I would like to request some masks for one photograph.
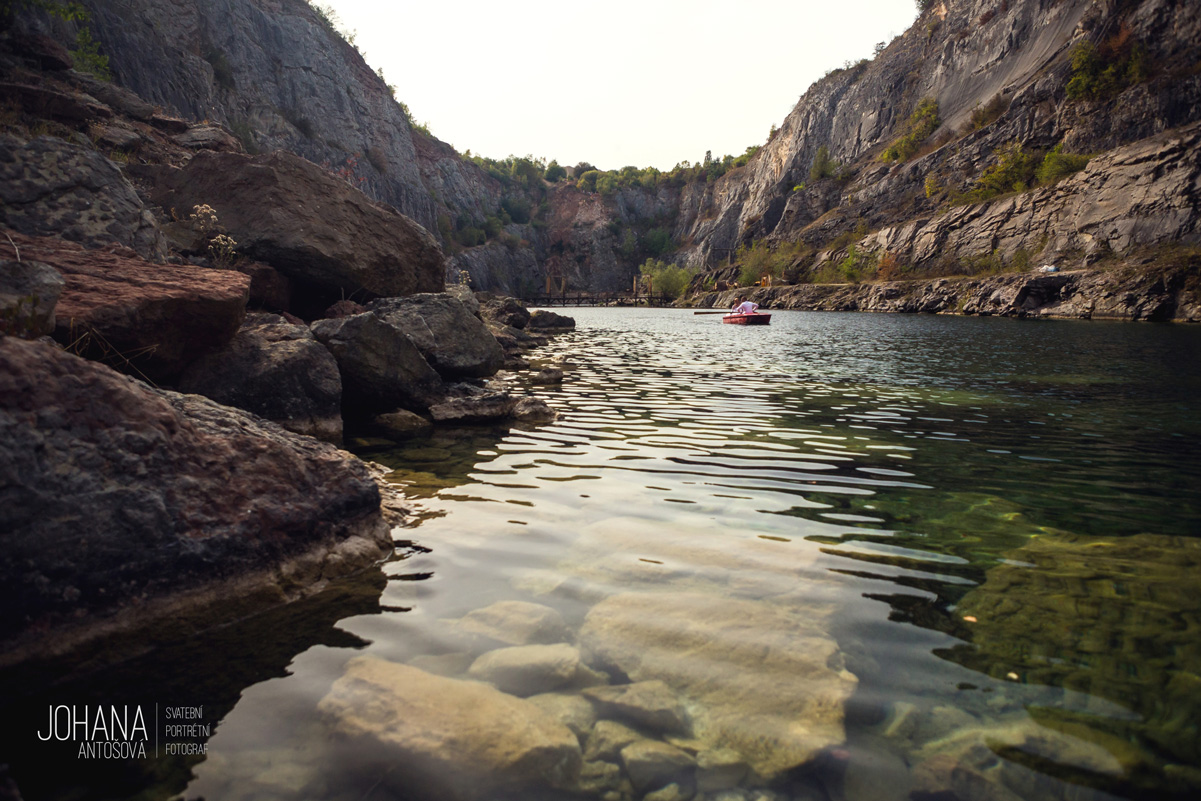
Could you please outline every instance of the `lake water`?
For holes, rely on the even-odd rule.
[[[556,423],[538,427],[448,429],[397,446],[363,444],[360,455],[393,467],[415,510],[383,572],[344,584],[312,601],[199,639],[186,639],[68,686],[79,697],[111,699],[137,683],[146,702],[202,704],[212,729],[204,755],[157,760],[138,770],[91,766],[91,779],[22,784],[28,798],[183,794],[186,798],[407,798],[417,782],[393,756],[375,756],[345,737],[365,708],[388,701],[347,691],[347,665],[410,665],[454,681],[486,676],[524,697],[554,689],[543,707],[572,720],[590,759],[585,789],[573,796],[486,789],[482,797],[640,798],[676,783],[654,798],[753,799],[796,800],[1185,798],[1201,790],[1201,327],[777,311],[769,327],[737,327],[684,310],[577,309],[577,328],[532,355],[564,364],[563,385],[530,389],[560,413]],[[578,717],[583,707],[687,755],[682,765],[649,778],[598,735],[604,727]],[[535,665],[519,675],[487,672],[477,657],[526,642],[566,642],[582,662],[569,676]],[[680,722],[621,707],[597,683],[654,687],[679,703]],[[488,786],[464,763],[464,787]],[[42,710],[50,691],[24,702]]]

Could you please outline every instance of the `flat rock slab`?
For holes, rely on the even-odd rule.
[[[385,779],[406,798],[466,800],[494,797],[498,794],[571,787],[579,777],[581,757],[577,736],[534,704],[499,691],[487,684],[436,676],[419,669],[368,657],[355,658],[318,707],[331,720],[336,733],[357,742],[359,755],[369,764],[394,766]]]
[[[50,238],[14,237],[23,258],[44,262],[58,271],[66,281],[56,308],[55,338],[62,344],[135,375],[140,373],[153,380],[171,382],[195,359],[228,343],[237,333],[245,313],[251,279],[239,272],[148,262],[129,249],[88,250],[77,244]]]
[[[769,603],[734,599],[709,594],[639,592],[613,596],[597,604],[588,614],[580,633],[581,646],[588,664],[619,669],[636,681],[661,680],[689,703],[695,739],[707,749],[726,747],[740,754],[763,780],[770,780],[812,759],[824,748],[844,742],[844,704],[856,687],[857,679],[843,668],[837,642],[805,621],[797,611]]]

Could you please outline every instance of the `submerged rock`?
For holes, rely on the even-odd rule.
[[[580,666],[580,655],[577,649],[566,644],[517,646],[490,651],[477,658],[467,672],[473,678],[489,682],[505,692],[522,697],[555,690],[566,685],[574,679]]]
[[[432,675],[416,668],[367,657],[355,658],[318,707],[332,722],[335,733],[356,743],[356,757],[367,765],[388,767],[385,782],[406,797],[460,801],[488,798],[503,794],[572,787],[578,778],[582,759],[575,734],[533,704],[499,691],[486,684]]]
[[[504,600],[472,611],[456,622],[455,627],[461,632],[485,636],[510,645],[549,644],[566,641],[570,633],[559,611],[545,605],[515,600]]]
[[[631,684],[590,688],[582,692],[585,696],[594,700],[608,716],[626,719],[632,723],[658,732],[684,734],[689,730],[687,714],[678,696],[662,680],[650,680]]]
[[[636,789],[644,791],[674,783],[693,784],[692,774],[695,766],[695,760],[685,752],[667,743],[651,740],[639,740],[623,748],[620,753],[622,763],[631,781]]]
[[[598,603],[587,615],[579,637],[586,660],[592,665],[616,668],[636,681],[661,680],[689,703],[695,739],[708,748],[728,747],[742,755],[762,780],[770,780],[812,759],[824,748],[844,742],[844,705],[858,682],[844,667],[836,642],[794,613],[778,605],[726,598],[710,594],[638,592],[614,596]]]
[[[430,414],[436,422],[478,423],[505,419],[511,416],[516,406],[517,400],[507,393],[490,392],[477,396],[454,398],[442,402],[430,407]]]
[[[131,626],[165,614],[248,598],[239,615],[258,604],[279,603],[334,576],[370,564],[391,550],[391,539],[380,515],[380,492],[363,463],[328,444],[294,434],[245,412],[196,396],[160,391],[47,344],[0,337],[0,460],[5,488],[0,518],[0,601],[7,613],[0,622],[0,639],[11,639],[25,631],[38,631],[28,644],[37,649],[68,647],[72,637],[98,634],[107,624]],[[27,652],[15,647],[2,650],[4,661],[21,659]],[[43,630],[59,627],[63,634],[49,638]],[[204,622],[212,626],[221,620],[216,611]]]

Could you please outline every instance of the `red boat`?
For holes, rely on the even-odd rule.
[[[771,313],[752,312],[754,313],[733,313],[724,315],[721,321],[725,324],[746,325],[766,325],[770,323]]]

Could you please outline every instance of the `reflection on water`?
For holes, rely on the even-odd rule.
[[[400,446],[366,448],[362,455],[390,466],[417,509],[399,558],[386,564],[377,608],[347,609],[337,626],[351,641],[308,643],[283,676],[251,684],[220,724],[186,794],[211,798],[539,797],[822,800],[1183,797],[1201,788],[1201,638],[1198,634],[1201,394],[1201,331],[1184,327],[778,312],[769,327],[739,329],[682,310],[579,310],[577,329],[538,354],[565,362],[564,385],[536,391],[561,413],[557,423],[533,429],[447,429]]]

